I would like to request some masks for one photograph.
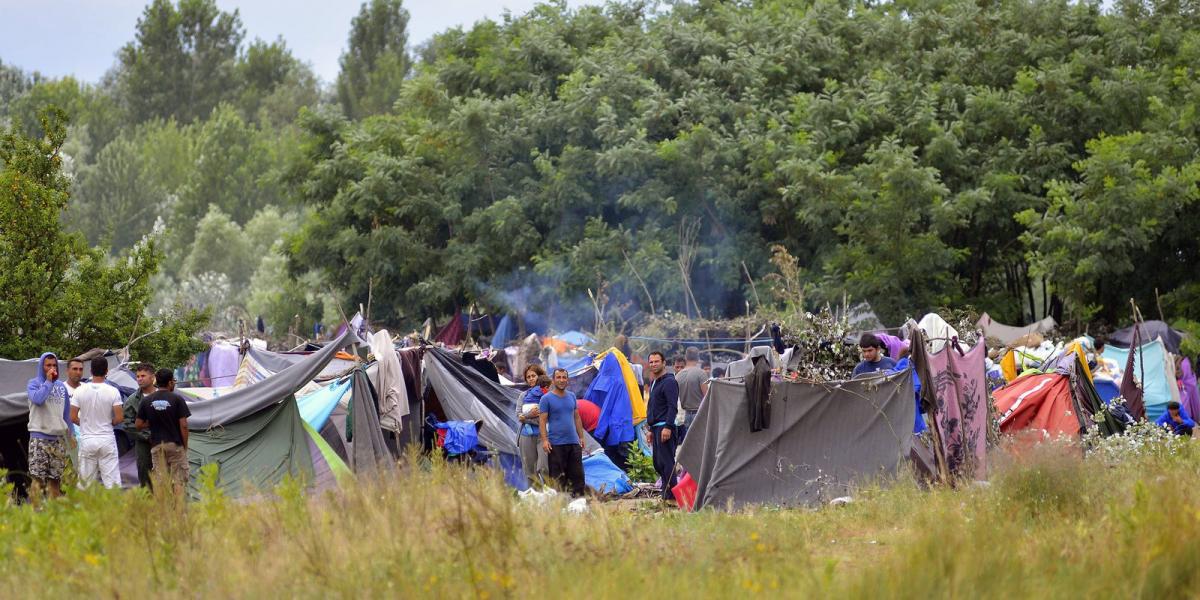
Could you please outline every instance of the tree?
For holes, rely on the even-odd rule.
[[[238,52],[244,33],[238,12],[227,13],[220,10],[214,0],[180,0],[177,7],[169,0],[154,0],[144,10],[137,23],[135,39],[119,51],[120,72],[118,81],[119,93],[132,123],[139,123],[152,119],[175,119],[184,123],[207,117],[221,100],[234,99],[238,91],[237,64]]]
[[[340,59],[341,69],[337,82],[337,95],[345,114],[353,119],[389,112],[400,94],[400,90],[412,64],[406,48],[409,13],[402,7],[402,0],[370,0],[361,6],[359,14],[353,19],[347,49]]]
[[[140,331],[152,331],[176,339],[192,336],[201,317],[193,314],[180,319],[147,316],[144,312],[151,296],[149,281],[157,270],[160,256],[151,237],[112,261],[103,249],[88,248],[81,235],[64,232],[59,221],[69,199],[69,182],[63,174],[60,150],[66,138],[66,115],[53,106],[42,113],[41,127],[46,137],[36,140],[10,129],[0,136],[0,230],[0,284],[6,293],[0,300],[0,355],[15,358],[31,357],[50,349],[72,356],[93,347],[117,348],[127,345]],[[160,361],[168,357],[147,350],[147,358]]]

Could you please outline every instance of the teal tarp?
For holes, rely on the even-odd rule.
[[[297,403],[301,418],[315,430],[321,430],[339,401],[351,387],[352,380],[348,378],[343,382],[331,384],[298,399]]]
[[[1140,353],[1135,352],[1135,365],[1132,373],[1126,372],[1123,377],[1135,377],[1142,381],[1146,418],[1152,422],[1165,412],[1167,403],[1172,399],[1171,386],[1176,384],[1169,380],[1165,369],[1166,349],[1161,341],[1155,340],[1141,346]],[[1124,370],[1130,349],[1118,348],[1110,344],[1104,347],[1103,356],[1117,362]]]

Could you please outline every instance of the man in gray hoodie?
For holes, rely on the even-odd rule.
[[[54,354],[47,352],[40,357],[38,375],[28,381],[27,390],[30,404],[28,430],[30,434],[29,447],[29,470],[34,482],[33,499],[36,505],[44,491],[51,499],[61,495],[61,480],[67,459],[67,450],[64,437],[71,433],[69,396],[67,388],[59,379],[58,360]]]

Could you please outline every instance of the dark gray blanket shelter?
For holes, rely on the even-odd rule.
[[[749,504],[793,506],[814,506],[851,493],[854,484],[873,477],[894,475],[905,462],[913,445],[912,426],[915,408],[911,372],[823,384],[772,382],[769,428],[751,433],[749,413],[751,403],[744,383],[734,380],[714,380],[677,458],[698,485],[694,510],[705,507],[734,508]]]

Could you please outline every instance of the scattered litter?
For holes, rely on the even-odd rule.
[[[847,505],[853,503],[853,498],[849,496],[835,498],[830,501],[830,506],[842,506]]]
[[[578,499],[571,501],[564,510],[566,512],[572,514],[585,514],[589,512],[589,509],[585,498],[578,498]]]
[[[552,488],[546,488],[543,492],[532,488],[517,493],[521,501],[538,505],[542,505],[557,495],[557,491]]]

